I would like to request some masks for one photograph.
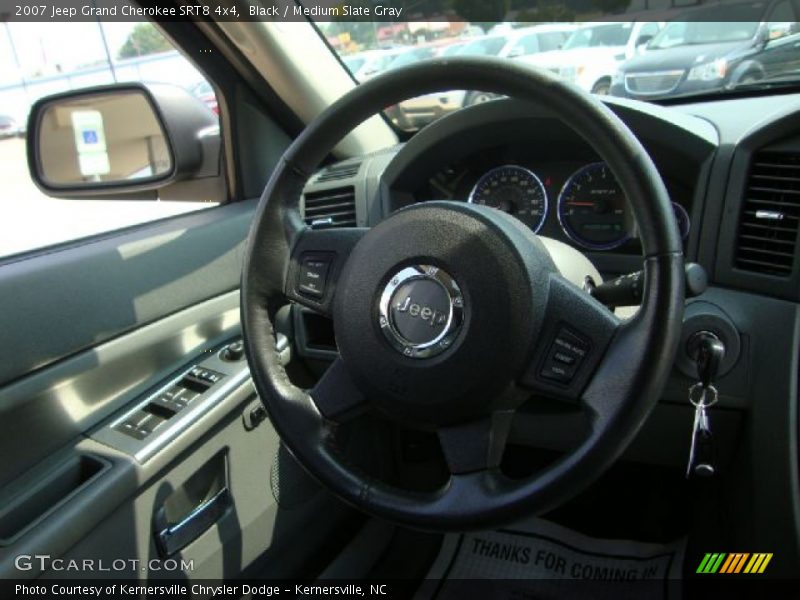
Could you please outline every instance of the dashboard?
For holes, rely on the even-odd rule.
[[[631,207],[613,174],[590,145],[567,126],[544,110],[513,100],[499,100],[474,110],[458,112],[423,129],[394,155],[383,176],[388,189],[388,211],[394,210],[410,203],[438,200],[464,201],[489,205],[514,215],[536,233],[565,243],[597,258],[598,268],[613,273],[637,269],[633,259],[642,255],[639,234]],[[673,211],[688,254],[693,249],[692,240],[698,238],[706,169],[716,143],[716,132],[706,122],[684,123],[681,118],[664,119],[633,112],[629,125],[638,125],[641,130],[639,137],[659,169],[672,201]]]
[[[687,431],[693,414],[686,393],[697,378],[688,354],[688,338],[700,331],[711,331],[725,341],[726,361],[716,383],[720,398],[712,411],[719,462],[731,487],[747,498],[746,513],[758,547],[782,548],[794,566],[800,558],[800,508],[797,374],[800,367],[800,114],[800,94],[770,95],[666,106],[609,98],[605,103],[639,139],[664,181],[683,235],[685,260],[699,263],[708,273],[709,289],[699,297],[687,299],[677,359],[661,400],[626,456],[640,462],[685,468]],[[394,211],[422,202],[442,200],[483,202],[511,213],[537,233],[569,244],[585,254],[605,278],[642,269],[643,257],[630,207],[592,147],[544,108],[511,100],[496,100],[457,111],[425,127],[403,144],[329,165],[314,174],[303,192],[308,224],[320,219],[320,210],[329,210],[328,226],[373,226]],[[515,424],[517,444],[533,438],[538,444],[561,451],[560,440],[574,436],[575,422],[563,415],[535,416]],[[353,210],[341,209],[348,198]]]

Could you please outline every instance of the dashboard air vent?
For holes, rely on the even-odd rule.
[[[316,182],[319,183],[344,179],[348,179],[354,177],[358,172],[361,165],[362,164],[359,162],[340,165],[335,165],[325,168],[318,176]]]
[[[304,195],[305,205],[304,218],[306,223],[318,229],[340,227],[356,227],[355,194],[353,186],[308,193]]]
[[[776,276],[788,276],[793,270],[800,214],[800,154],[773,152],[761,152],[754,155],[739,225],[736,254],[736,266],[741,269]]]

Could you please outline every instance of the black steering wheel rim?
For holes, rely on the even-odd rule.
[[[637,432],[657,400],[668,375],[678,341],[683,302],[683,260],[681,242],[672,214],[669,198],[655,166],[635,136],[603,103],[548,73],[498,59],[456,58],[435,60],[390,72],[360,85],[326,110],[291,145],[274,171],[258,206],[248,242],[242,277],[242,320],[247,354],[256,387],[278,434],[310,473],[341,498],[370,513],[405,524],[432,529],[470,529],[494,525],[554,506],[589,484],[615,460]],[[336,423],[322,415],[311,394],[290,383],[274,345],[273,314],[286,300],[287,281],[294,275],[289,266],[306,229],[299,212],[302,189],[316,167],[346,134],[378,111],[410,97],[453,89],[477,89],[531,101],[551,110],[593,146],[615,174],[632,207],[642,239],[646,277],[643,304],[634,320],[620,324],[582,395],[592,414],[592,433],[577,449],[526,482],[508,481],[494,469],[467,470],[451,477],[446,487],[431,493],[404,491],[370,479],[342,459],[334,439]],[[343,393],[357,393],[340,368],[329,379],[337,379]]]

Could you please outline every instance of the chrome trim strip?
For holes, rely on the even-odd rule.
[[[785,216],[784,213],[776,211],[758,210],[755,215],[757,219],[770,220],[783,220]]]

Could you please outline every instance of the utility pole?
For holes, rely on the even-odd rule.
[[[99,17],[98,16],[97,22],[104,50],[114,83],[117,83],[117,78],[115,68],[112,59],[103,27]],[[97,8],[96,0],[92,0],[92,3],[95,8]]]
[[[0,18],[4,24],[12,56],[17,69],[17,72],[20,78],[26,101],[30,104],[30,97],[26,81],[19,59],[11,32],[6,15],[2,15]]]

